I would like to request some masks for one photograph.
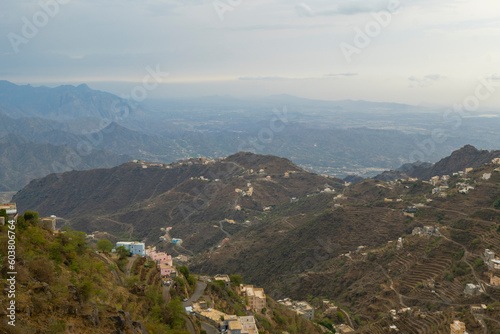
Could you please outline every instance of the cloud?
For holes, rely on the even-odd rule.
[[[342,73],[334,73],[324,75],[327,77],[351,77],[356,76],[359,74],[357,73],[349,72],[346,72]]]
[[[264,77],[258,76],[256,77],[239,77],[238,80],[244,80],[251,81],[249,80],[267,81],[288,80],[292,80],[296,78],[281,77],[277,76],[272,76]]]
[[[331,8],[326,8],[314,10],[308,5],[304,3],[301,3],[295,6],[295,10],[299,17],[329,16],[344,15],[354,15],[358,14],[375,12],[383,10],[387,10],[388,2],[379,0],[367,2],[366,0],[341,0],[343,1],[338,1],[338,3],[335,7]]]
[[[440,80],[444,78],[441,75],[437,74],[430,74],[423,77],[411,76],[407,79],[410,81],[410,86],[411,88],[418,87],[423,88],[431,86],[435,82]]]

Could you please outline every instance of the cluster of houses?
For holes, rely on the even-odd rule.
[[[246,188],[241,189],[236,187],[235,192],[240,194],[242,197],[249,196],[253,196],[254,189],[251,183],[247,183]]]
[[[425,236],[423,235],[432,236],[440,236],[441,234],[438,227],[436,226],[425,226],[421,227],[415,227],[412,231],[412,235],[416,235]]]
[[[16,203],[10,203],[6,204],[0,204],[0,210],[5,210],[8,220],[13,220],[17,221],[18,215],[17,207]],[[57,218],[54,214],[49,217],[39,218],[39,224],[44,227],[52,231],[56,231]],[[0,219],[0,226],[6,225],[5,217],[1,216]]]
[[[173,264],[172,256],[164,252],[156,252],[156,247],[151,248],[151,247],[146,248],[144,243],[140,242],[133,241],[131,242],[116,242],[116,248],[122,246],[126,249],[130,251],[131,255],[137,255],[149,258],[156,263],[157,268],[160,272],[161,276],[165,278],[168,277],[175,277],[177,273]]]
[[[220,328],[220,332],[226,334],[259,334],[254,316],[243,316],[229,315],[217,310],[209,308],[206,301],[202,301],[195,303],[191,306],[186,307],[186,311],[189,313],[195,312],[201,317],[208,319],[212,321],[219,322]],[[245,285],[241,284],[237,290],[238,294],[248,300],[248,309],[254,312],[260,312],[267,306],[266,297],[263,289],[257,288],[250,285]],[[230,288],[231,281],[228,275],[215,275],[214,280],[223,282],[226,288]]]
[[[140,165],[143,169],[152,168],[157,167],[155,168],[161,167],[169,169],[176,167],[196,165],[206,165],[225,160],[222,157],[214,159],[205,158],[204,156],[200,158],[194,158],[182,160],[178,161],[174,163],[166,164],[155,163],[138,160],[133,160],[132,162]]]
[[[160,272],[161,277],[165,278],[168,277],[173,277],[177,276],[175,268],[173,264],[172,256],[164,252],[156,252],[155,247],[149,251],[147,256],[156,263],[157,268]]]
[[[490,284],[494,286],[500,286],[500,258],[497,258],[495,252],[492,251],[488,249],[486,249],[483,255],[483,260],[484,262],[487,266],[490,271]]]
[[[278,303],[295,312],[299,315],[308,320],[313,320],[314,318],[314,309],[308,302],[304,301],[294,301],[288,298],[286,298],[282,300],[278,300]]]

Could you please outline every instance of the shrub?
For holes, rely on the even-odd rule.
[[[46,259],[42,258],[36,258],[29,266],[30,271],[35,279],[49,284],[54,281],[54,269],[52,263]]]
[[[98,250],[105,252],[111,252],[111,251],[113,248],[113,244],[110,240],[106,239],[102,239],[97,242],[97,246]]]

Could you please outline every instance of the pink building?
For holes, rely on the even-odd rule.
[[[164,264],[160,264],[159,267],[160,273],[162,277],[167,277],[171,276],[172,270],[173,272],[173,267],[167,264],[163,263]]]
[[[174,265],[173,264],[171,255],[168,254],[163,252],[151,252],[150,255],[151,259],[156,262],[157,265],[166,264],[170,266]]]
[[[160,271],[162,277],[167,277],[171,276],[171,275],[174,270],[172,258],[172,256],[166,253],[162,252],[159,252],[154,251],[150,252],[149,257],[156,263],[157,267]]]

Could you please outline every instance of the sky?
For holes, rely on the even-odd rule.
[[[289,94],[309,98],[329,100],[351,99],[445,106],[474,101],[479,109],[500,109],[500,2],[496,0],[200,0],[2,0],[0,7],[0,78],[19,84],[45,85],[50,86],[87,83],[91,88],[108,91],[123,96],[161,98],[225,95],[244,97]]]

